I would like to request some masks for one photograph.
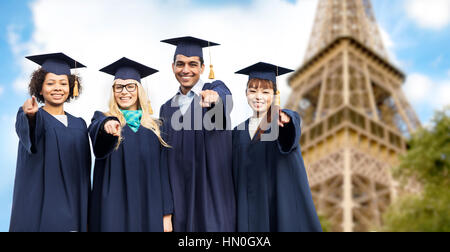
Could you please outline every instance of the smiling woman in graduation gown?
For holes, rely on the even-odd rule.
[[[75,76],[71,75],[70,68],[85,67],[63,54],[59,53],[27,57],[31,60],[41,65],[40,69],[34,72],[30,85],[30,92],[33,97],[27,101],[17,114],[16,129],[19,139],[19,147],[10,228],[10,232],[87,232],[88,206],[90,183],[91,155],[86,123],[83,119],[74,117],[63,110],[63,104],[76,96],[79,88],[79,83],[75,82]],[[45,102],[45,107],[39,108],[37,102]]]
[[[260,63],[237,73],[250,75],[250,80],[247,92],[249,102],[256,115],[234,129],[233,134],[233,172],[237,197],[238,221],[238,232],[299,232],[322,231],[313,202],[299,144],[301,133],[301,121],[298,113],[288,110],[280,111],[279,134],[275,139],[263,141],[262,134],[269,136],[272,132],[272,127],[279,127],[276,123],[277,118],[270,124],[271,128],[263,130],[261,121],[268,121],[260,113],[272,113],[263,110],[266,104],[270,106],[271,102],[261,98],[267,93],[269,97],[273,97],[273,91],[259,87],[264,94],[256,95],[258,91],[258,83],[265,80],[275,83],[272,88],[276,93],[276,76],[289,72],[290,70],[275,67],[266,63]],[[278,105],[271,108],[279,110]],[[257,115],[263,117],[258,120]],[[250,83],[256,83],[255,87]]]
[[[115,77],[109,113],[96,112],[89,128],[96,158],[94,173],[93,191],[91,199],[90,214],[90,231],[97,232],[157,232],[170,231],[171,227],[167,227],[166,222],[163,218],[170,220],[173,209],[172,197],[170,189],[166,164],[160,157],[162,149],[168,147],[160,136],[157,122],[150,118],[151,109],[144,90],[140,83],[141,79],[157,72],[157,71],[126,58],[122,59],[101,70]]]

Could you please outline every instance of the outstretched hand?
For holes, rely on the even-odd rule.
[[[290,123],[291,122],[291,118],[284,112],[281,109],[279,113],[278,124],[280,127],[284,127],[285,125]]]
[[[212,106],[212,104],[214,104],[218,102],[220,97],[218,93],[216,91],[210,90],[205,90],[200,93],[201,97],[201,100],[200,105],[204,108],[208,108]]]
[[[36,97],[34,96],[32,96],[32,98],[26,100],[22,108],[23,108],[24,113],[29,117],[31,118],[35,116],[39,109],[38,102],[37,104]]]
[[[111,120],[107,122],[106,122],[104,126],[104,130],[107,131],[105,132],[116,137],[120,137],[121,130],[121,126],[119,122],[115,120]]]

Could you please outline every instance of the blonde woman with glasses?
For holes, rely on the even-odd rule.
[[[126,58],[123,58],[99,71],[116,76],[112,88],[108,113],[96,112],[89,130],[96,158],[94,172],[93,191],[91,197],[89,229],[94,232],[172,232],[172,222],[173,205],[167,170],[165,161],[161,159],[161,150],[169,147],[160,135],[159,122],[151,117],[152,112],[149,101],[140,80],[158,71]]]

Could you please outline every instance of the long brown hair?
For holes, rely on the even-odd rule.
[[[278,114],[279,108],[278,106],[274,104],[275,103],[275,99],[273,99],[273,103],[269,108],[269,109],[266,115],[261,122],[257,130],[257,133],[254,139],[258,141],[261,139],[261,135],[265,133],[268,130],[273,118],[278,118]],[[247,91],[249,88],[253,88],[257,89],[259,88],[268,89],[273,89],[274,91],[274,95],[275,95],[278,89],[276,83],[272,82],[273,81],[263,79],[253,78],[254,79],[250,79],[247,85]],[[272,114],[272,107],[274,107],[275,111],[274,110]]]

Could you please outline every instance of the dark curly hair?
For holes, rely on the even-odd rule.
[[[39,93],[41,92],[45,79],[45,78],[48,73],[48,72],[41,68],[33,72],[29,86],[29,93],[31,96],[35,96],[38,102],[41,103],[45,103],[44,97]],[[66,101],[67,103],[71,101],[72,99],[76,98],[73,94],[75,83],[75,78],[77,78],[78,82],[78,86],[79,92],[81,95],[82,87],[81,82],[81,78],[78,76],[74,75],[70,75],[69,77],[68,75],[69,82],[69,86],[70,92],[68,97]]]

